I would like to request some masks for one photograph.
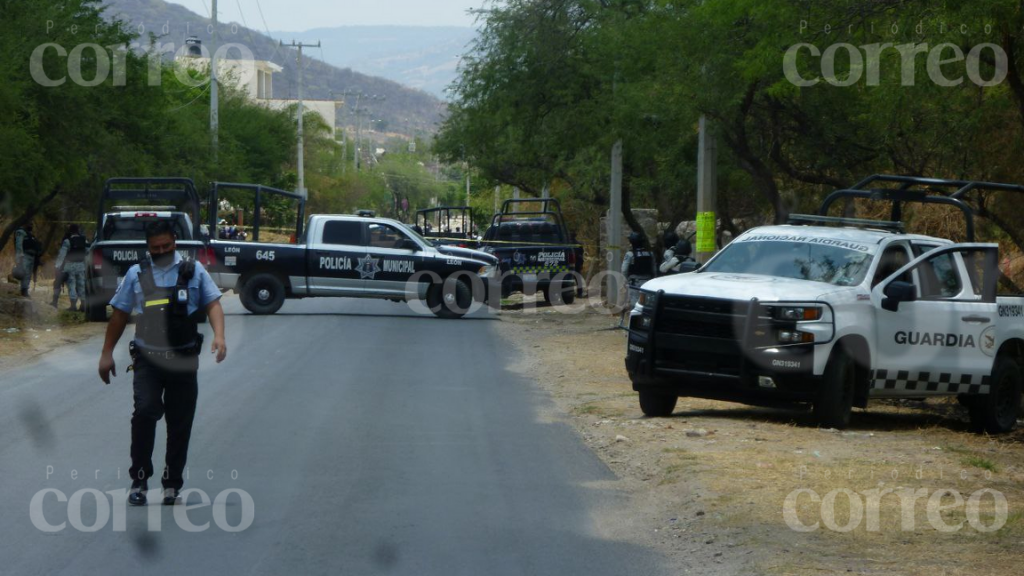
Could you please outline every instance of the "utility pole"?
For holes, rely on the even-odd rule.
[[[289,47],[297,48],[298,98],[298,148],[297,152],[298,170],[298,178],[297,193],[306,198],[307,192],[304,183],[304,143],[303,116],[304,112],[303,95],[303,74],[302,51],[303,47],[307,46],[317,48],[321,46],[319,40],[316,45],[292,42]],[[281,42],[282,47],[286,45]]]
[[[542,192],[542,199],[546,199],[550,198],[550,188],[549,183],[546,182],[543,187]]]
[[[706,116],[702,115],[699,122],[698,179],[697,212],[697,243],[696,250],[698,262],[704,263],[713,255],[717,248],[716,241],[717,173],[717,144],[714,136],[710,131]]]
[[[501,187],[500,185],[496,185],[494,191],[494,214],[497,214],[499,209],[499,199]]]
[[[466,206],[470,206],[470,190],[471,188],[470,175],[467,164],[466,183]]]
[[[217,50],[216,44],[217,40],[217,26],[218,22],[217,11],[217,0],[211,0],[212,8],[211,16],[212,22],[212,31],[210,68],[210,80],[211,84],[210,89],[211,100],[210,115],[210,125],[212,149],[212,153],[215,164],[218,158],[219,136],[218,138],[219,126],[219,110],[218,87],[217,62],[216,58]]]
[[[622,140],[617,140],[612,148],[611,163],[611,182],[610,193],[611,197],[607,225],[608,275],[608,302],[614,307],[619,306],[619,292],[620,288],[618,274],[622,256],[621,252],[622,222],[622,165],[623,145]]]

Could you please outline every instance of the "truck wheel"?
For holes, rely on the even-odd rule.
[[[252,313],[258,315],[267,315],[276,313],[281,307],[285,299],[285,286],[277,276],[267,273],[258,273],[249,278],[245,283],[242,290],[243,296],[241,300],[244,307]]]
[[[840,349],[833,356],[826,367],[818,397],[814,403],[814,414],[821,425],[829,428],[844,429],[849,425],[856,388],[856,363],[846,349]]]
[[[975,397],[968,405],[972,428],[992,434],[1000,434],[1012,431],[1017,421],[1022,391],[1022,377],[1021,368],[1015,360],[1004,355],[997,358],[991,381],[990,394]]]
[[[666,417],[671,416],[677,403],[678,396],[645,390],[639,391],[639,400],[641,409],[644,415],[648,417]]]
[[[451,319],[461,318],[472,305],[473,299],[470,287],[461,280],[455,280],[454,289],[446,292],[444,283],[434,285],[428,292],[428,306],[433,313],[440,318]]]
[[[100,304],[86,304],[85,309],[85,313],[87,321],[92,322],[106,322],[107,318],[106,303],[102,303]]]
[[[544,289],[544,300],[553,306],[566,305],[571,305],[575,301],[576,293],[575,281],[565,281],[559,284],[549,283]]]
[[[84,302],[86,319],[90,322],[107,322],[106,304],[100,296],[91,290],[89,288],[87,283],[85,298]]]

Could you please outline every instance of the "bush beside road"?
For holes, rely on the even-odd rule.
[[[633,493],[635,517],[623,523],[632,527],[615,536],[640,540],[658,547],[678,564],[680,571],[729,573],[812,574],[843,572],[881,574],[1017,574],[1024,557],[1024,430],[1007,436],[988,437],[968,432],[966,412],[953,401],[882,405],[874,402],[867,411],[856,410],[851,428],[842,432],[816,428],[809,412],[771,410],[697,399],[682,398],[672,418],[644,419],[623,366],[625,331],[612,329],[618,319],[595,311],[574,315],[559,314],[541,304],[534,310],[503,312],[501,329],[529,361],[518,368],[545,388],[554,399],[553,418],[567,418],[582,437],[620,478],[620,488]],[[967,521],[970,495],[985,489],[1003,494],[1008,505],[1003,527],[991,533],[977,531]],[[981,498],[977,518],[982,526],[993,526],[999,517],[991,494]],[[907,488],[924,491],[918,502],[906,505],[914,526],[904,530],[900,493]],[[787,497],[802,489],[792,508],[798,527],[818,525],[816,530],[804,533],[790,529],[783,512]],[[957,492],[964,499],[958,507],[954,495],[939,495],[937,518],[928,518],[928,499],[944,488]],[[878,490],[877,526],[869,526],[871,490]],[[834,493],[834,515],[825,514],[810,493],[823,500]],[[960,530],[945,532],[943,527],[962,523]]]

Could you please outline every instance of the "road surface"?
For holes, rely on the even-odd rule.
[[[497,333],[498,318],[482,313],[456,322],[415,315],[404,304],[350,300],[289,301],[278,315],[261,317],[246,314],[235,298],[226,298],[229,357],[223,365],[204,354],[200,372],[200,395],[185,488],[200,489],[187,496],[192,509],[158,506],[157,480],[147,508],[125,507],[122,492],[128,488],[131,375],[126,375],[128,331],[117,351],[118,377],[106,388],[95,373],[101,341],[97,338],[52,353],[33,364],[0,375],[0,574],[231,574],[586,575],[663,573],[661,558],[649,549],[601,538],[600,520],[627,503],[624,494],[592,486],[615,478],[566,426],[538,417],[547,399],[534,384],[506,369],[516,358]],[[164,423],[159,424],[154,463],[162,470]]]

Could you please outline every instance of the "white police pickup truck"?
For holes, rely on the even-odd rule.
[[[940,238],[903,234],[900,223],[814,216],[793,218],[792,225],[759,227],[745,232],[697,271],[655,279],[644,284],[639,302],[630,314],[626,367],[645,416],[669,416],[681,395],[768,406],[791,402],[812,403],[816,417],[823,426],[842,428],[848,425],[852,407],[866,407],[869,398],[920,398],[955,395],[968,407],[973,428],[993,433],[1008,432],[1016,424],[1020,404],[1024,358],[1024,298],[997,296],[998,250],[997,244],[955,243]],[[844,196],[891,200],[897,217],[902,204],[909,201],[954,205],[968,216],[968,238],[974,238],[971,209],[956,196],[932,196],[905,183],[901,190],[864,190],[860,186],[832,194],[820,211],[824,215],[833,201]],[[874,177],[874,181],[903,182],[902,177]]]

